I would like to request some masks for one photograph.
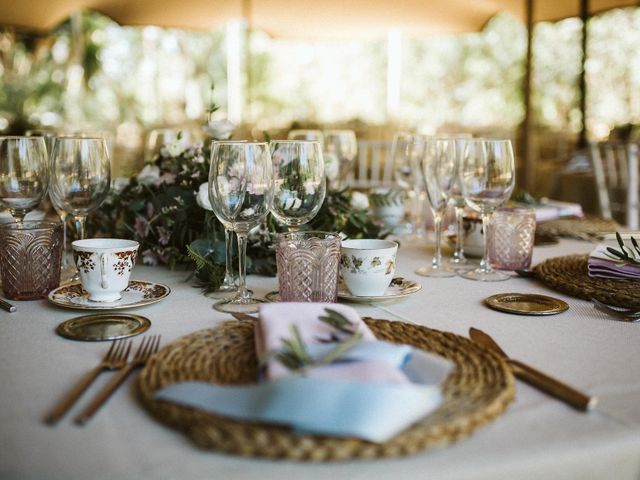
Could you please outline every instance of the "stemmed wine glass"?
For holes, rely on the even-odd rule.
[[[410,148],[413,141],[413,135],[409,133],[396,133],[393,138],[391,152],[391,158],[394,178],[399,187],[405,191],[407,202],[405,208],[409,213],[409,222],[405,225],[409,233],[415,233],[416,228],[413,224],[415,195],[414,180],[415,177],[410,158]]]
[[[455,270],[461,270],[474,268],[468,263],[464,253],[464,221],[465,201],[462,192],[461,178],[460,173],[462,169],[464,155],[465,140],[472,138],[472,134],[457,134],[452,137],[454,141],[456,164],[456,175],[454,184],[450,194],[450,201],[453,206],[455,215],[456,239],[455,248],[450,263]]]
[[[322,148],[324,148],[324,136],[322,130],[310,129],[295,129],[289,131],[287,137],[290,140],[296,140],[315,141],[319,142]]]
[[[513,148],[510,140],[492,140],[470,139],[465,141],[462,170],[460,175],[463,194],[467,205],[482,215],[484,238],[484,253],[479,268],[460,274],[465,278],[482,281],[499,281],[508,279],[509,275],[493,270],[488,259],[488,251],[487,232],[492,213],[510,197],[515,184],[515,172]]]
[[[40,203],[47,191],[49,170],[47,150],[44,137],[1,136],[0,141],[0,203],[9,210],[16,222],[22,222],[26,214]]]
[[[258,311],[258,305],[264,301],[252,297],[251,293],[246,287],[246,249],[248,232],[264,220],[270,209],[273,199],[273,182],[271,158],[268,144],[258,142],[212,141],[211,162],[209,177],[209,196],[214,213],[224,226],[236,233],[238,241],[239,265],[239,280],[238,291],[234,297],[224,299],[213,305],[216,310],[229,313],[253,313]]]
[[[105,139],[79,136],[64,136],[56,138],[51,156],[52,172],[50,183],[50,197],[55,208],[64,211],[73,216],[78,240],[85,238],[85,225],[88,214],[99,207],[109,193],[111,178],[111,170],[110,159]]]
[[[328,130],[324,132],[324,148],[327,153],[335,155],[338,159],[339,171],[338,175],[334,182],[334,187],[338,189],[343,187],[353,168],[353,164],[357,154],[358,145],[355,133],[351,130]]]
[[[271,211],[275,218],[286,225],[289,231],[295,231],[315,217],[322,205],[326,194],[325,174],[323,157],[320,144],[314,141],[306,141],[281,140],[270,142],[274,183],[274,199]]]
[[[273,169],[274,187],[274,198],[271,212],[276,219],[287,226],[289,232],[295,231],[315,217],[323,204],[326,193],[326,185],[325,170],[321,146],[319,142],[313,141],[279,140],[270,142]],[[266,298],[272,301],[277,301],[280,297],[278,291],[268,292]]]
[[[441,247],[441,240],[442,222],[449,200],[449,196],[455,180],[456,168],[454,142],[451,138],[429,137],[424,140],[424,146],[421,164],[421,170],[428,201],[434,217],[435,235],[435,252],[430,266],[417,269],[416,273],[423,276],[438,277],[451,277],[457,274],[442,262]]]

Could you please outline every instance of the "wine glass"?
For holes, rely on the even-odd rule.
[[[319,142],[322,148],[324,148],[324,136],[322,130],[310,129],[295,129],[288,132],[287,139],[292,140],[298,140],[315,141]]]
[[[289,231],[295,231],[315,217],[323,203],[326,192],[325,175],[323,157],[320,144],[315,141],[299,141],[287,140],[285,141],[271,141],[270,145],[273,168],[274,188],[274,199],[271,211],[275,218],[286,225]]]
[[[76,228],[77,238],[84,239],[86,218],[89,213],[99,207],[109,193],[111,178],[111,168],[108,150],[104,138],[92,138],[80,136],[65,136],[56,138],[51,158],[52,166],[52,172],[50,184],[50,197],[55,208],[62,210],[73,216]]]
[[[456,175],[454,184],[450,194],[451,203],[454,209],[455,219],[456,242],[454,251],[450,263],[454,269],[461,270],[473,268],[468,262],[464,254],[464,221],[465,201],[462,192],[461,178],[460,173],[462,169],[465,140],[472,138],[472,134],[457,134],[453,136],[456,161]]]
[[[214,213],[225,227],[235,232],[238,240],[239,266],[239,280],[238,291],[234,297],[224,299],[213,305],[216,310],[228,313],[253,313],[258,311],[259,304],[264,300],[253,298],[251,293],[246,287],[246,254],[247,236],[250,230],[262,222],[268,213],[273,200],[273,182],[271,158],[268,144],[257,142],[213,141],[211,151],[211,163],[209,177],[209,196]]]
[[[413,206],[415,193],[414,184],[414,175],[409,155],[409,150],[413,139],[413,135],[409,133],[396,133],[393,138],[391,152],[391,158],[394,178],[399,187],[405,191],[407,202],[405,206],[405,210],[410,212],[410,217],[413,217]],[[413,222],[408,222],[404,227],[407,233],[413,232]]]
[[[469,139],[465,142],[462,168],[460,176],[463,195],[468,206],[481,214],[482,218],[484,237],[484,254],[478,268],[461,274],[464,278],[482,281],[499,281],[508,279],[509,275],[493,270],[488,259],[488,246],[487,237],[488,227],[492,213],[510,197],[515,184],[515,172],[513,148],[510,140],[495,140]]]
[[[353,168],[353,164],[357,154],[357,141],[355,133],[351,130],[328,130],[324,132],[324,148],[327,153],[335,155],[338,160],[339,169],[333,187],[339,189],[344,186]]]
[[[39,204],[45,196],[47,190],[49,170],[48,165],[48,158],[45,139],[42,137],[2,136],[0,140],[0,203],[9,210],[16,222],[22,222],[26,214]]]
[[[429,204],[433,213],[435,230],[435,252],[430,266],[417,269],[416,273],[423,276],[436,277],[451,277],[457,274],[442,262],[441,249],[441,240],[442,222],[449,200],[449,196],[455,180],[456,168],[454,142],[451,138],[429,137],[424,140],[424,146],[421,161],[421,171]]]

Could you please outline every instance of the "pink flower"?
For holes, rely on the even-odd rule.
[[[134,226],[134,230],[137,236],[142,239],[146,238],[149,232],[150,226],[148,222],[144,217],[140,216],[136,216]]]

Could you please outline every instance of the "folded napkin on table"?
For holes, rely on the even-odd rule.
[[[311,303],[276,303],[262,305],[255,334],[256,348],[259,357],[269,359],[257,385],[223,386],[194,382],[170,385],[157,393],[155,397],[236,419],[287,425],[299,432],[339,436],[351,436],[378,442],[386,441],[435,409],[441,402],[440,384],[451,370],[452,364],[447,360],[407,346],[378,341],[353,308],[344,305]],[[285,342],[293,340],[297,333],[311,362],[319,363],[294,372],[281,363],[277,354],[285,352]],[[319,319],[333,314],[347,321],[347,328],[338,328]],[[337,345],[348,347],[332,363],[324,364],[327,356],[335,354]]]
[[[543,199],[540,205],[535,207],[536,222],[542,222],[549,221],[561,218],[576,217],[581,218],[584,216],[582,208],[580,204],[547,199]]]
[[[625,280],[640,280],[640,265],[625,263],[622,259],[618,259],[606,250],[608,246],[620,251],[621,248],[617,241],[608,237],[605,242],[598,245],[590,254],[588,261],[588,276],[595,278]],[[640,255],[633,251],[633,247],[628,247],[624,246],[628,254],[640,260]]]

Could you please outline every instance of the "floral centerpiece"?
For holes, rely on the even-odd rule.
[[[210,140],[229,138],[232,130],[229,122],[214,122],[207,126],[209,140],[203,144],[187,144],[181,138],[163,147],[153,160],[147,164],[134,178],[117,180],[113,190],[98,212],[92,216],[89,228],[97,235],[134,239],[140,243],[139,256],[143,263],[149,265],[167,265],[173,268],[180,265],[194,265],[198,285],[210,291],[218,288],[224,277],[225,248],[223,227],[212,212],[208,197],[209,153]],[[366,194],[343,190],[328,192],[323,205],[318,214],[305,228],[341,232],[346,238],[370,238],[383,237],[386,233],[367,217],[368,201]],[[247,267],[249,273],[272,275],[276,273],[274,234],[283,229],[270,214],[266,221],[250,233],[247,251]],[[327,176],[335,173],[331,160],[327,159]]]

